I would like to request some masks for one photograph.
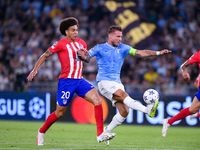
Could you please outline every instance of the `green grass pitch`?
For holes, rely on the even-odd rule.
[[[66,150],[68,149],[73,150],[82,149],[89,150],[93,149],[102,150],[106,149],[113,150],[132,150],[149,149],[153,150],[160,149],[171,150],[171,149],[175,150],[179,149],[180,150],[195,150],[200,149],[200,143],[199,145],[200,135],[200,128],[196,127],[185,127],[171,126],[168,131],[167,135],[165,138],[161,136],[161,132],[162,126],[158,126],[128,125],[122,125],[113,130],[117,135],[114,139],[110,141],[110,145],[105,147],[104,143],[98,143],[96,140],[96,125],[87,124],[65,123],[57,122],[46,132],[45,137],[45,142],[44,146],[36,146],[36,140],[37,132],[38,128],[42,126],[44,122],[38,122],[16,121],[0,121],[0,149],[23,149],[32,149],[55,150]]]

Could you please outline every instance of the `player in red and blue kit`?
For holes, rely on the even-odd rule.
[[[114,138],[117,135],[114,133],[103,132],[103,116],[102,103],[100,98],[96,89],[82,77],[82,69],[83,65],[82,61],[78,58],[77,52],[81,49],[87,49],[86,43],[81,39],[77,38],[78,34],[78,19],[71,17],[65,19],[61,21],[59,28],[61,34],[67,37],[60,40],[52,45],[38,60],[34,68],[31,72],[27,78],[30,82],[37,73],[37,71],[47,58],[55,53],[58,55],[61,65],[61,73],[59,77],[58,87],[57,92],[57,104],[56,111],[49,115],[44,124],[38,131],[37,141],[37,145],[44,145],[44,137],[45,133],[53,123],[57,121],[61,117],[63,116],[66,111],[68,105],[71,101],[75,92],[79,96],[83,98],[94,105],[94,109],[97,128],[97,141],[100,142]]]
[[[176,115],[173,117],[169,119],[164,119],[163,122],[162,136],[165,137],[168,129],[172,123],[173,123],[178,120],[180,120],[190,115],[197,113],[200,108],[200,89],[199,87],[199,91],[198,91],[193,99],[193,101],[190,107],[183,109]],[[188,72],[184,69],[191,65],[195,63],[198,63],[199,69],[200,67],[200,51],[198,52],[197,52],[191,56],[188,60],[183,63],[180,68],[182,73],[183,78],[189,80],[190,80],[190,76]]]

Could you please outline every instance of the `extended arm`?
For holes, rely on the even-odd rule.
[[[186,79],[190,80],[190,76],[188,72],[185,70],[190,64],[189,65],[188,61],[185,61],[180,67],[182,74],[183,78]]]
[[[135,51],[134,55],[138,57],[148,57],[162,55],[164,55],[170,53],[172,52],[166,49],[165,49],[161,51],[157,51],[145,50],[141,50],[133,49],[132,47],[132,52],[134,50]]]
[[[46,59],[47,58],[52,55],[52,52],[48,49],[46,52],[41,55],[36,64],[34,68],[30,73],[27,78],[28,81],[32,81],[33,77],[37,74],[37,71],[42,64],[43,64]]]

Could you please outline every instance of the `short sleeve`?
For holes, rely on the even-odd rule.
[[[200,51],[195,53],[187,60],[190,65],[195,63],[198,62],[199,64],[200,60]]]
[[[89,57],[93,57],[97,55],[99,50],[99,45],[97,45],[95,46],[88,51],[88,54],[91,56]]]
[[[125,56],[129,54],[131,49],[132,49],[132,47],[126,44],[123,44],[123,47]]]
[[[60,44],[58,40],[57,42],[55,42],[50,48],[49,46],[49,50],[53,53],[56,53],[60,51],[61,49],[60,48]]]

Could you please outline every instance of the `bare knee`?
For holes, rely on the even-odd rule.
[[[87,93],[86,94],[84,97],[84,99],[91,103],[95,106],[102,104],[102,101],[97,91],[95,90],[97,89],[93,89],[91,90]]]
[[[103,104],[102,103],[102,101],[100,97],[98,96],[94,97],[92,100],[92,104],[95,106]]]
[[[55,113],[58,118],[61,118],[65,113],[65,111],[57,111],[57,109]]]

